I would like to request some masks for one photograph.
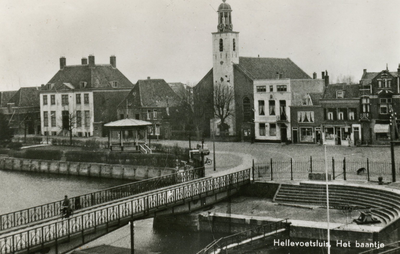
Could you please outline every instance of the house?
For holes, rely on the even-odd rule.
[[[69,130],[76,136],[104,136],[107,134],[103,128],[104,124],[118,119],[116,112],[118,104],[123,100],[127,93],[133,88],[133,84],[116,68],[116,56],[110,56],[110,64],[96,64],[94,55],[90,55],[89,58],[82,58],[80,65],[66,65],[66,57],[60,57],[60,69],[49,82],[42,86],[40,94],[40,103],[41,129],[42,135],[69,135]]]
[[[360,105],[361,111],[360,116],[360,120],[362,131],[362,143],[367,144],[389,144],[391,136],[390,135],[390,122],[391,112],[400,113],[400,64],[396,72],[390,72],[387,68],[379,72],[368,72],[364,69],[360,82]],[[396,128],[399,124],[395,124]]]
[[[254,83],[254,99],[255,103],[254,108],[255,136],[255,140],[261,141],[280,142],[287,142],[288,140],[292,140],[291,112],[291,106],[304,105],[305,101],[309,101],[309,93],[315,92],[318,93],[322,93],[326,82],[328,82],[328,75],[324,76],[324,79],[316,79],[316,74],[314,74],[315,79],[289,79],[289,78],[262,80],[256,80]]]
[[[17,90],[13,91],[1,91],[0,94],[0,107],[2,108],[7,107],[7,103],[16,92],[17,94]]]
[[[337,145],[348,146],[360,143],[361,137],[361,126],[359,122],[360,107],[359,84],[353,84],[350,85],[342,83],[340,84],[331,84],[326,87],[324,92],[323,97],[320,101],[323,111],[324,117],[322,123],[323,143],[329,145]]]
[[[1,112],[5,115],[7,120],[9,121],[9,125],[13,130],[14,135],[35,134],[40,134],[41,130],[40,119],[40,106],[39,97],[40,87],[21,87],[18,91],[6,92],[1,92],[2,101],[2,105]]]
[[[321,126],[323,118],[323,109],[320,104],[320,100],[324,94],[321,93],[308,93],[302,105],[290,106],[290,110],[292,131],[292,143],[307,143],[322,144],[322,139]]]
[[[269,86],[268,80],[276,80],[276,84],[272,84],[276,90],[279,84],[287,85],[288,80],[313,80],[309,76],[290,59],[286,58],[241,57],[239,53],[239,32],[233,31],[232,12],[231,6],[223,0],[218,9],[218,17],[217,32],[212,33],[213,55],[213,67],[199,82],[193,89],[195,124],[197,129],[201,132],[203,136],[209,137],[213,135],[228,136],[233,140],[250,141],[256,136],[254,132],[255,119],[254,112],[257,102],[254,91],[255,87],[260,86]],[[288,99],[292,96],[288,94],[285,98]],[[286,108],[291,104],[287,103]],[[276,104],[277,109],[280,106]],[[271,133],[274,133],[272,128]]]
[[[151,79],[150,77],[147,79],[138,81],[118,106],[117,110],[119,119],[129,118],[151,122],[153,124],[149,129],[149,136],[152,138],[163,138],[168,139],[173,137],[174,132],[184,131],[186,127],[189,118],[190,108],[183,98],[177,95],[167,82],[162,79]]]

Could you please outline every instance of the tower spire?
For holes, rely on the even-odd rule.
[[[221,3],[218,9],[218,25],[217,27],[219,32],[223,32],[232,31],[233,27],[232,22],[232,13],[231,15],[232,10],[229,4],[226,3],[226,0],[221,0],[224,2],[222,3]]]

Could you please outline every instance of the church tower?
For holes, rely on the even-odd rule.
[[[229,86],[233,90],[234,86],[233,65],[239,63],[239,33],[233,31],[232,16],[232,10],[229,4],[226,3],[226,0],[223,0],[218,9],[218,19],[217,32],[212,33],[213,47],[213,79],[214,91],[216,86]],[[226,122],[230,126],[229,131],[229,135],[235,135],[236,132],[235,117],[229,117]],[[211,124],[211,130],[218,132],[216,129],[218,124],[218,119],[214,119]],[[233,99],[230,108],[234,110],[235,104]]]

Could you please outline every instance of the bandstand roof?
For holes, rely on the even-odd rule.
[[[104,125],[106,127],[122,128],[133,127],[137,127],[153,125],[152,124],[151,122],[134,119],[121,119],[121,120],[110,122]]]

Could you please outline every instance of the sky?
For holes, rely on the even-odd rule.
[[[39,86],[48,82],[59,69],[59,57],[66,57],[67,65],[79,65],[82,57],[95,56],[96,64],[108,64],[110,55],[116,55],[118,69],[133,83],[148,77],[164,79],[168,82],[180,82],[196,85],[212,67],[212,40],[211,33],[217,31],[217,10],[222,0],[117,0],[2,0],[0,11],[0,91],[13,90],[28,86]],[[376,72],[386,69],[387,64],[390,71],[396,71],[400,61],[400,29],[398,13],[400,6],[400,0],[226,0],[232,6],[233,30],[239,32],[239,55],[247,57],[266,57],[289,58],[311,76],[314,71],[320,77],[322,71],[327,70],[332,84],[341,76],[351,76],[358,83],[364,69]]]

